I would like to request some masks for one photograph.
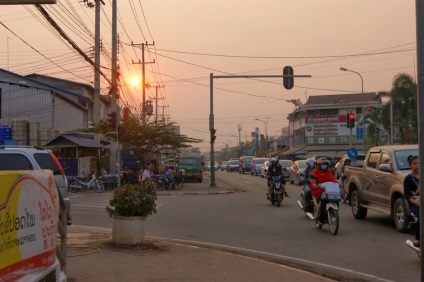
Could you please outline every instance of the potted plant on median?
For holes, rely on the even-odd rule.
[[[151,215],[156,212],[156,203],[157,195],[152,183],[148,182],[141,184],[127,184],[115,190],[106,210],[113,220],[112,229],[112,241],[117,244],[127,244],[134,245],[143,243],[145,239],[145,223],[147,216]]]

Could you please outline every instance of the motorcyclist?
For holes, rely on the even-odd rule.
[[[305,170],[304,175],[304,183],[303,204],[303,208],[305,211],[310,209],[311,195],[310,189],[311,177],[312,172],[315,166],[315,162],[312,158],[308,158],[306,161],[307,167]]]
[[[170,183],[172,181],[173,177],[173,172],[171,168],[170,168],[168,164],[165,164],[163,168],[162,178],[165,182]]]
[[[283,188],[284,195],[287,197],[291,197],[290,196],[287,192],[285,187],[286,183],[285,179],[282,176],[283,172],[283,168],[282,167],[279,163],[277,158],[271,158],[271,159],[268,165],[268,195],[271,195],[272,183],[272,176],[280,176],[282,180]]]
[[[326,158],[322,158],[317,161],[317,169],[314,169],[311,174],[311,180],[310,189],[311,193],[316,199],[319,203],[319,206],[317,210],[317,214],[315,214],[315,218],[318,218],[321,213],[321,194],[326,190],[319,187],[319,184],[327,182],[331,182],[338,183],[338,182],[334,175],[332,170],[329,169],[330,163]]]

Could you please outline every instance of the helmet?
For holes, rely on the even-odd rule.
[[[306,161],[306,163],[309,167],[313,168],[315,166],[315,162],[312,158],[308,158]]]
[[[323,170],[327,170],[329,168],[330,164],[330,163],[327,159],[323,158],[321,158],[317,161],[317,165],[318,169]]]
[[[165,164],[164,167],[165,170],[169,168],[169,165],[167,164]]]
[[[271,164],[276,165],[278,163],[278,159],[276,158],[271,158],[270,160]]]

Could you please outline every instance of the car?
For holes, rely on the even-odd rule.
[[[251,168],[251,173],[252,177],[253,175],[257,176],[261,171],[261,167],[266,160],[269,160],[266,158],[254,158],[252,159]]]
[[[205,165],[205,170],[207,171],[211,171],[211,162],[209,161],[207,161]],[[217,162],[214,162],[214,170],[217,171],[218,171],[219,165]]]
[[[306,160],[298,160],[294,162],[293,162],[292,166],[289,169],[289,180],[291,184],[301,185],[304,183],[305,179],[304,180],[305,172],[307,165]]]
[[[48,169],[53,172],[55,182],[65,202],[68,212],[67,224],[72,225],[72,219],[70,215],[70,211],[71,205],[68,196],[68,184],[66,176],[62,167],[55,155],[48,150],[42,148],[28,147],[16,147],[0,146],[0,171],[11,170],[33,170]]]
[[[239,167],[239,161],[238,159],[236,160],[232,160],[228,161],[226,168],[227,172],[229,172],[238,171]]]
[[[228,163],[228,161],[222,161],[220,165],[220,170],[222,171],[226,170],[226,167]]]
[[[239,172],[240,174],[244,174],[246,172],[251,172],[251,163],[254,156],[241,156],[239,160]]]
[[[357,167],[361,167],[363,166],[366,155],[367,154],[358,154],[356,158],[352,159],[347,156],[348,155],[343,155],[342,157],[335,165],[334,173],[336,178],[340,178],[344,168],[345,162],[346,159],[350,159],[351,161],[350,165],[353,166]]]
[[[262,178],[266,177],[268,169],[269,160],[267,160],[262,164],[260,172],[261,179]]]
[[[293,161],[291,160],[279,160],[279,164],[282,166],[283,170],[283,175],[285,179],[289,179],[289,170],[291,166],[293,163]]]

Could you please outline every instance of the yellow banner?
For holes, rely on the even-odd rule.
[[[54,264],[56,251],[56,238],[58,225],[59,211],[59,205],[57,188],[51,170],[39,170],[37,171],[6,171],[0,172],[0,281],[13,281],[30,273]]]

